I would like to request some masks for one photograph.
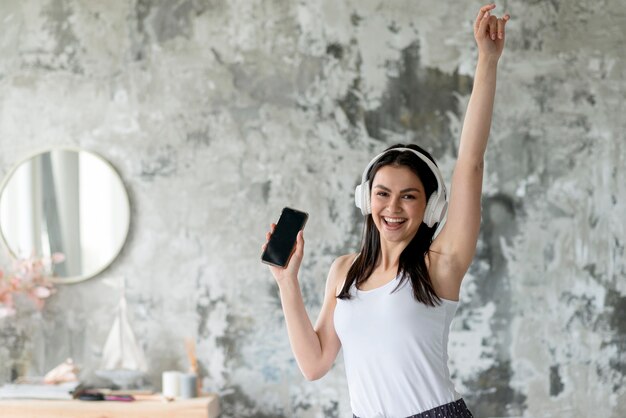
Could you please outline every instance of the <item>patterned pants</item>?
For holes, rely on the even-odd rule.
[[[434,408],[412,416],[406,418],[473,418],[473,416],[462,399],[443,405]],[[352,418],[359,418],[355,414]]]

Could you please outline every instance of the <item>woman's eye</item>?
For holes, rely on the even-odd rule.
[[[411,195],[406,195],[402,197],[405,199],[415,199],[415,196]]]
[[[388,193],[384,192],[380,191],[382,192],[377,192],[377,196],[385,197],[388,195],[386,194]]]

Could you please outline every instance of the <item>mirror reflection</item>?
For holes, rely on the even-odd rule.
[[[119,253],[127,236],[130,218],[129,200],[121,178],[110,164],[95,154],[82,150],[56,149],[38,154],[22,162],[7,176],[0,193],[0,232],[13,257],[24,258],[33,255],[47,257],[58,252],[65,254],[65,261],[55,266],[54,271],[58,282],[75,282],[94,276],[108,266]]]

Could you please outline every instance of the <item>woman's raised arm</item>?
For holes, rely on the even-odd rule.
[[[495,96],[497,64],[504,48],[505,38],[505,26],[510,17],[507,13],[500,19],[490,13],[496,6],[492,4],[481,7],[474,24],[474,36],[478,46],[478,58],[473,87],[464,120],[460,141],[458,156],[452,179],[447,220],[442,230],[431,246],[433,253],[440,253],[447,259],[445,263],[448,267],[438,275],[439,281],[449,282],[453,287],[459,285],[473,258],[479,233],[481,214],[481,197],[483,177],[484,156],[490,129]]]

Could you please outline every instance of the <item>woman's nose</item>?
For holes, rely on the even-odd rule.
[[[398,199],[390,199],[388,207],[388,210],[393,213],[399,212],[401,210],[400,203]]]

